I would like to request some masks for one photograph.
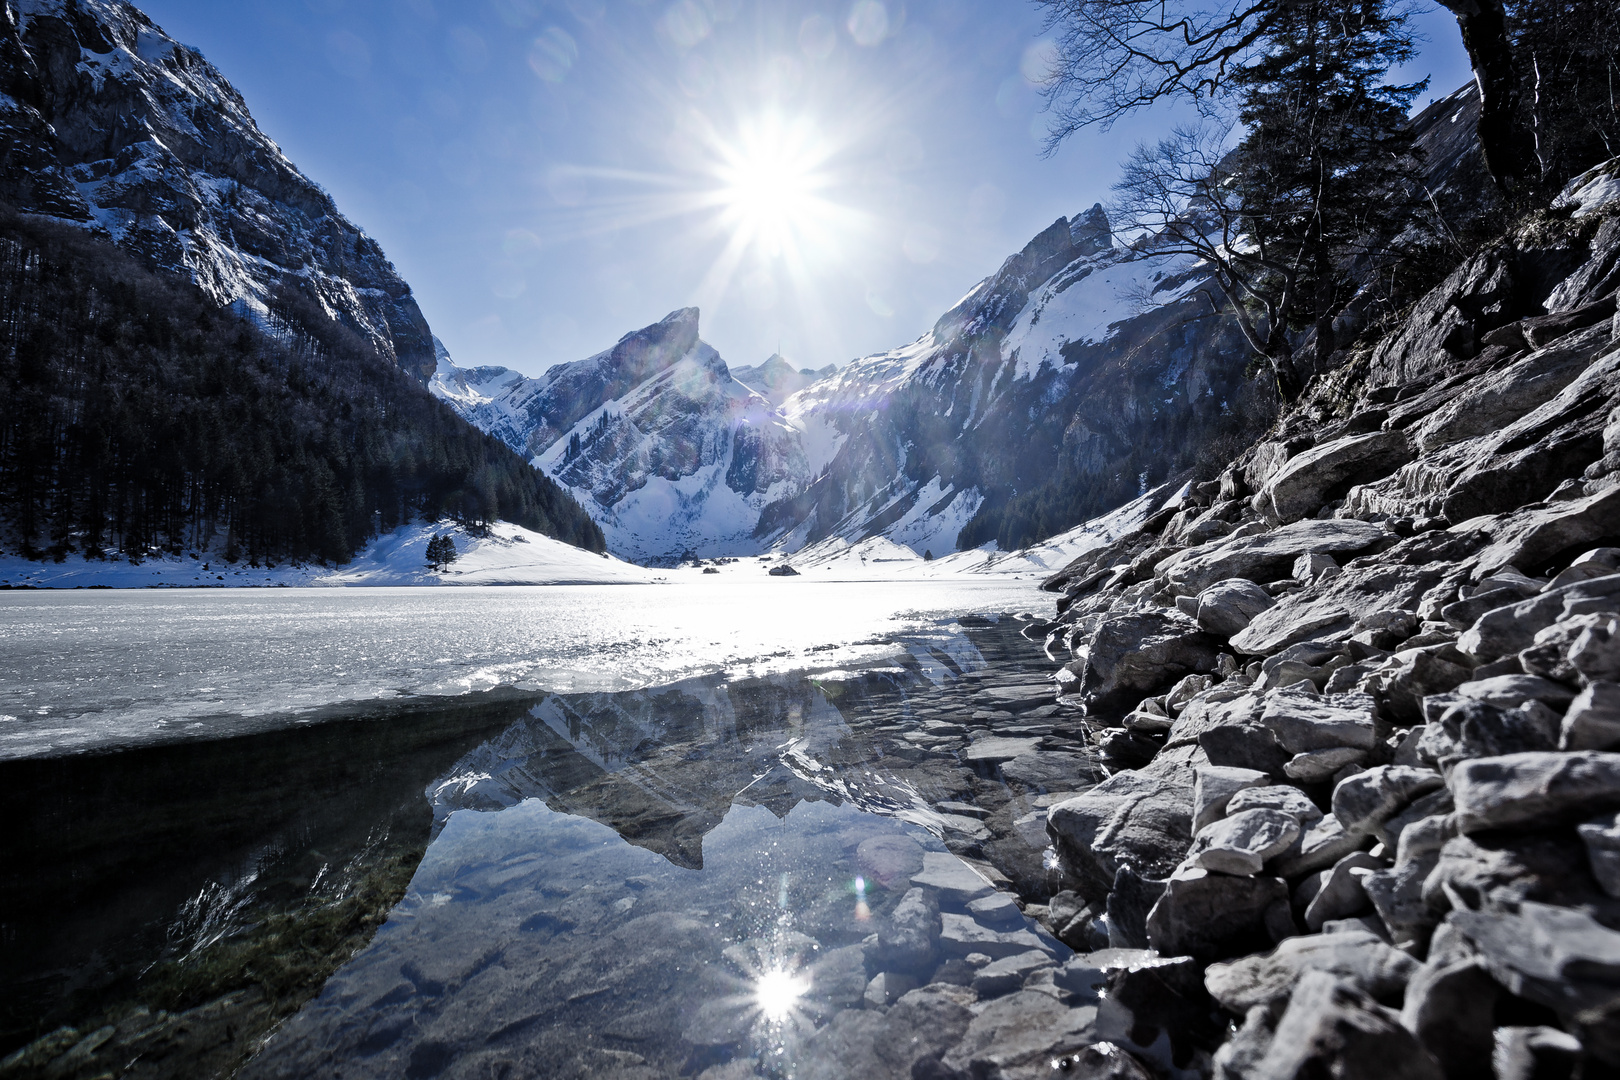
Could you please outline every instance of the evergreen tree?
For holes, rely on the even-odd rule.
[[[1410,181],[1416,170],[1412,135],[1405,118],[1412,101],[1428,82],[1389,87],[1383,83],[1389,68],[1410,59],[1414,48],[1400,16],[1390,14],[1383,0],[1303,0],[1283,9],[1263,56],[1234,76],[1242,101],[1241,119],[1248,131],[1231,169],[1244,234],[1255,244],[1264,267],[1257,282],[1261,292],[1280,298],[1274,315],[1289,331],[1313,325],[1319,365],[1333,350],[1332,322],[1354,286],[1345,271],[1356,263],[1378,257],[1411,218]]]
[[[459,555],[451,535],[447,534],[436,534],[429,540],[426,551],[426,558],[428,566],[438,572],[446,571],[450,563],[458,559]]]
[[[1211,266],[1213,281],[1252,351],[1270,367],[1283,400],[1294,400],[1303,386],[1293,358],[1300,329],[1315,327],[1320,358],[1332,352],[1332,319],[1342,307],[1356,264],[1383,257],[1392,237],[1410,217],[1410,181],[1417,169],[1405,109],[1425,84],[1385,86],[1382,79],[1391,66],[1411,57],[1412,42],[1382,0],[1301,0],[1286,7],[1256,60],[1231,79],[1241,90],[1241,117],[1248,131],[1236,150],[1227,152],[1225,132],[1209,127],[1181,129],[1156,145],[1140,147],[1124,165],[1113,218],[1123,229],[1156,232],[1160,254],[1191,254]]]

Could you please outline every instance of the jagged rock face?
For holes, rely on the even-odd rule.
[[[267,314],[278,290],[290,286],[367,340],[424,382],[436,368],[432,335],[410,291],[376,243],[340,214],[328,195],[301,173],[257,126],[238,92],[198,51],[176,43],[136,8],[119,0],[0,0],[0,197],[21,210],[61,218],[105,234],[153,268],[186,275],[222,305],[238,302],[260,316]]]
[[[699,339],[699,311],[688,307],[625,337],[610,350],[528,379],[502,368],[458,369],[445,357],[430,387],[475,424],[503,439],[570,490],[600,521],[614,550],[637,559],[673,560],[689,552],[702,555],[751,553],[761,547],[752,535],[762,506],[809,481],[809,469],[798,432],[764,398],[735,379],[716,351]]]

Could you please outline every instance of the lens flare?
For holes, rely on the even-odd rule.
[[[799,1001],[809,989],[808,979],[783,968],[772,968],[761,973],[756,979],[754,992],[755,1002],[766,1019],[772,1021],[783,1021],[791,1015]]]
[[[735,142],[720,147],[720,161],[715,173],[720,184],[719,197],[727,224],[744,243],[759,246],[770,256],[792,255],[805,241],[814,241],[824,226],[828,208],[817,192],[827,183],[818,171],[826,158],[813,129],[805,122],[791,122],[774,113],[766,113],[741,126]]]

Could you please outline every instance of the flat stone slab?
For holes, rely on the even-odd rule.
[[[1301,834],[1299,820],[1291,814],[1269,809],[1251,809],[1234,813],[1205,827],[1194,838],[1188,861],[1191,865],[1226,874],[1245,876],[1258,873],[1266,861],[1285,851]]]
[[[1349,981],[1372,996],[1383,999],[1397,997],[1421,964],[1366,931],[1353,931],[1288,938],[1270,953],[1211,965],[1205,973],[1205,984],[1212,997],[1230,1012],[1241,1016],[1256,1005],[1269,1005],[1290,995],[1301,977],[1308,971],[1323,971]]]
[[[1341,554],[1362,551],[1392,536],[1383,526],[1355,520],[1304,520],[1263,534],[1209,543],[1173,556],[1155,567],[1156,576],[1170,584],[1179,594],[1196,595],[1219,582],[1236,577],[1263,583],[1287,577],[1300,554],[1316,553]]]
[[[1464,834],[1499,828],[1520,828],[1528,826],[1554,826],[1573,818],[1587,818],[1602,810],[1620,807],[1620,753],[1588,751],[1567,753],[1534,751],[1460,762],[1452,772],[1450,783],[1456,803],[1458,826]]]
[[[963,760],[971,762],[981,762],[993,764],[1011,760],[1024,754],[1034,752],[1040,744],[1041,740],[1037,738],[1013,738],[992,736],[975,740],[963,754]]]
[[[1448,920],[1478,947],[1493,975],[1514,994],[1561,1011],[1608,1006],[1620,1001],[1620,933],[1600,925],[1587,912],[1526,901],[1518,913],[1453,911]]]
[[[912,884],[936,890],[945,897],[965,905],[971,901],[990,894],[994,891],[991,885],[963,861],[948,853],[942,852],[924,852],[922,870],[911,877]]]
[[[949,912],[941,914],[942,928],[940,938],[940,948],[949,955],[964,957],[975,952],[989,956],[994,960],[1034,950],[1044,951],[1047,946],[1030,930],[998,931],[984,926],[969,916]]]

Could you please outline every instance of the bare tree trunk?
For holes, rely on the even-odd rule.
[[[1533,151],[1533,140],[1520,121],[1522,85],[1508,35],[1504,0],[1439,0],[1456,17],[1481,96],[1481,111],[1477,129],[1487,169],[1497,184],[1506,191],[1517,191],[1528,174]]]

